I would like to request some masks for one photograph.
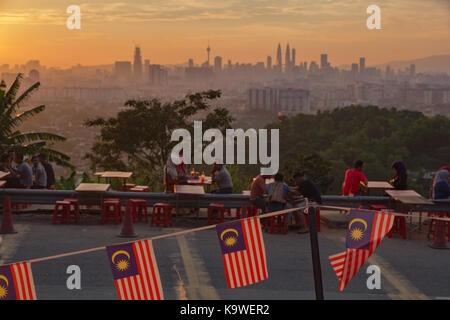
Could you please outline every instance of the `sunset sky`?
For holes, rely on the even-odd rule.
[[[132,0],[125,2],[110,0],[0,0],[0,64],[22,64],[31,59],[39,59],[43,65],[67,67],[80,63],[84,65],[110,64],[117,60],[132,60],[134,45],[140,45],[144,59],[149,58],[154,64],[168,64],[183,63],[192,57],[197,64],[206,60],[206,48],[209,40],[212,57],[219,55],[226,61],[252,62],[265,61],[268,54],[275,60],[277,44],[281,41],[283,52],[287,42],[297,50],[297,61],[320,61],[320,53],[327,53],[332,65],[349,64],[358,60],[360,56],[365,56],[368,65],[383,63],[394,60],[406,60],[441,54],[450,54],[450,0],[273,0]],[[368,30],[366,26],[366,7],[376,3],[381,9],[381,30]],[[79,5],[81,9],[81,30],[67,30],[66,23],[68,16],[65,9],[70,5]]]

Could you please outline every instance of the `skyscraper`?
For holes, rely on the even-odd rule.
[[[134,60],[133,69],[134,73],[134,77],[137,79],[142,79],[142,60],[141,56],[140,47],[136,46],[135,49]]]
[[[281,72],[282,68],[282,57],[281,46],[282,45],[278,44],[277,53],[277,71],[280,72]]]
[[[216,56],[214,60],[214,70],[217,74],[218,73],[222,71],[222,57],[218,56]]]
[[[285,55],[285,69],[287,72],[290,68],[290,62],[291,64],[290,57],[290,48],[289,43],[287,43]]]
[[[321,54],[321,69],[326,68],[328,66],[327,55],[328,54]]]
[[[267,71],[269,71],[269,73],[272,69],[272,60],[271,56],[267,56],[267,60],[266,67]]]
[[[365,70],[365,59],[366,58],[362,57],[360,59],[359,70],[360,68],[360,73],[363,73]]]
[[[292,49],[291,64],[293,66],[295,66],[296,60],[296,49],[294,48]]]
[[[210,53],[211,49],[209,45],[209,41],[208,43],[207,52],[207,59],[208,57],[207,61],[207,65],[209,68],[210,64]]]
[[[194,66],[194,61],[191,57],[188,61],[188,66],[189,68],[193,68]]]

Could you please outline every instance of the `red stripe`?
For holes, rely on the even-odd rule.
[[[124,278],[127,283],[127,286],[130,292],[130,300],[135,300],[135,297],[133,292],[131,279],[130,278],[132,277],[126,277],[128,278]]]
[[[142,270],[141,267],[141,262],[138,257],[139,257],[136,246],[138,244],[134,243],[133,242],[132,246],[136,260],[138,260],[136,264],[137,264],[139,275],[141,275],[141,282],[146,282],[144,283],[143,284],[144,286],[147,281],[148,283],[148,278],[146,270]],[[146,292],[145,287],[143,287],[143,291],[144,299],[147,300],[149,299]],[[142,253],[142,251],[139,245],[139,252],[141,253],[141,257],[143,258]],[[149,291],[151,295],[151,287]]]
[[[255,276],[253,271],[252,264],[251,255],[249,251],[249,244],[244,225],[244,221],[242,221],[244,236],[245,244],[246,248],[246,252],[249,264],[250,269],[250,273],[252,281],[252,283],[255,283]]]
[[[242,275],[242,267],[244,267],[240,264],[238,254],[239,256],[239,252],[234,252],[233,255],[234,260],[237,268],[238,274],[240,285],[241,286],[243,286],[244,285]]]
[[[375,238],[376,234],[375,236],[376,229],[378,222],[379,214],[377,213],[374,214],[374,219],[372,228],[372,232],[370,242],[369,252],[373,252],[374,249],[373,249]]]
[[[125,279],[123,278],[118,280],[122,282],[121,283],[123,289],[124,299],[122,300],[129,300],[128,294],[127,293]]]
[[[333,263],[333,261],[339,260],[345,258],[345,254],[343,254],[339,256],[334,258],[329,258],[330,262]]]
[[[225,255],[222,255],[223,259],[225,272],[228,285],[229,288],[231,288],[231,285],[229,276],[228,271],[227,264],[226,260]]]
[[[264,257],[264,255],[262,247],[262,241],[260,231],[260,229],[258,225],[258,218],[254,217],[255,218],[252,218],[254,224],[256,235],[258,239],[258,246],[261,262],[262,263],[263,279],[267,279],[266,264]]]
[[[118,282],[119,281],[121,280],[115,280],[115,282],[114,280],[117,292],[119,299],[119,300],[123,300],[123,297],[121,295]]]
[[[248,276],[246,260],[246,256],[243,251],[240,252],[241,256],[242,264],[243,264],[243,268],[245,276],[245,280],[247,284],[250,284],[249,278]]]
[[[255,242],[253,236],[253,234],[251,226],[251,221],[250,223],[251,218],[246,220],[249,223],[247,223],[249,231],[249,235],[245,235],[248,236],[249,236],[249,240],[252,244],[252,249],[254,257],[255,263],[255,265],[258,282],[262,280],[259,268],[259,265],[257,257]],[[244,232],[245,234],[245,231]]]
[[[151,271],[152,279],[155,289],[157,297],[157,300],[161,300],[161,298],[158,283],[156,279],[153,263],[153,259],[147,241],[144,241],[147,253],[148,253],[148,255],[150,266]]]
[[[150,295],[150,299],[153,300],[155,299],[151,285],[151,282],[148,267],[146,269],[145,266],[147,266],[147,265],[145,261],[144,248],[144,246],[141,242],[138,246],[142,260],[142,264],[144,265],[144,269],[142,274],[145,281],[148,286]],[[149,257],[149,260],[151,260],[151,257]]]
[[[10,265],[10,268],[13,279],[15,292],[16,294],[16,299],[18,300],[22,299],[19,296],[18,284],[17,281],[15,273],[13,269],[13,265]]]
[[[19,274],[18,274],[20,281],[21,289],[22,287],[23,300],[28,300],[27,293],[26,295],[25,285],[23,280],[24,280],[20,266],[20,264],[17,264],[17,269]]]
[[[137,300],[142,300],[140,293],[139,287],[138,285],[137,276],[133,276],[135,277],[132,277],[134,282],[134,284],[136,291],[137,296]]]
[[[378,237],[378,238],[376,242],[372,252],[377,248],[381,240],[382,234],[382,229],[384,221],[385,216],[384,214],[380,214],[379,228]]]
[[[233,260],[231,256],[232,254],[233,253],[228,254],[228,258],[229,264],[228,262],[231,272],[234,285],[234,287],[238,287],[237,280],[236,282],[236,277],[234,269]]]
[[[344,274],[343,279],[344,281],[340,290],[343,290],[349,281],[351,269],[351,267],[353,259],[353,251],[351,248],[347,253],[347,259],[346,257],[347,263],[344,268]]]

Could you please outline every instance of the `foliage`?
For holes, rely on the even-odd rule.
[[[183,99],[171,102],[163,103],[157,99],[140,101],[136,100],[130,100],[125,103],[125,110],[119,112],[116,117],[105,119],[101,118],[86,120],[85,125],[89,127],[100,127],[100,134],[90,152],[85,157],[90,160],[92,169],[131,171],[137,176],[145,176],[146,185],[160,189],[162,182],[162,169],[169,155],[172,148],[177,142],[171,142],[172,131],[176,129],[187,129],[193,136],[193,125],[194,117],[199,117],[199,113],[206,113],[203,122],[203,131],[212,128],[217,128],[224,132],[227,127],[229,128],[233,119],[225,108],[217,108],[209,112],[209,102],[220,97],[222,92],[211,90],[188,95]]]
[[[44,111],[46,106],[42,105],[38,106],[22,111],[19,110],[24,101],[34,92],[40,87],[39,81],[19,95],[19,91],[22,78],[22,74],[18,74],[15,80],[7,91],[5,81],[0,82],[0,154],[12,150],[20,152],[26,155],[32,155],[41,152],[46,153],[49,161],[53,161],[60,165],[74,168],[69,162],[70,158],[66,155],[51,148],[49,148],[47,142],[52,142],[65,141],[66,138],[52,133],[44,132],[32,132],[24,133],[17,129],[24,121]]]
[[[59,177],[61,178],[55,182],[55,189],[58,190],[74,190],[77,186],[80,183],[77,183],[76,175],[76,171],[72,171],[70,176],[67,178],[62,177],[64,176]],[[94,182],[89,176],[86,172],[83,172],[82,176],[79,182],[82,183],[90,183]]]

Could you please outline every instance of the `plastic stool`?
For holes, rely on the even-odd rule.
[[[63,200],[66,201],[70,203],[71,207],[73,207],[74,219],[74,220],[77,224],[79,217],[79,213],[80,215],[79,208],[78,199],[72,198],[67,198]],[[72,214],[72,209],[71,212]]]
[[[142,218],[147,222],[148,220],[147,201],[144,199],[130,199],[127,201],[127,205],[129,204],[132,211],[133,223],[136,219],[138,220]]]
[[[121,220],[121,206],[120,199],[110,198],[109,199],[105,199],[102,205],[101,222],[103,224],[108,221],[113,221],[116,223],[114,224],[119,224]]]
[[[151,226],[163,224],[163,227],[167,227],[168,225],[172,226],[172,208],[169,204],[165,203],[157,203],[153,205],[152,213]]]
[[[436,229],[436,225],[438,220],[431,218],[429,226],[428,237],[429,240],[430,238],[430,236],[435,236]],[[450,224],[449,222],[445,222],[447,223],[447,236],[449,242],[450,240]],[[437,216],[442,218],[448,216],[446,213],[436,213]]]
[[[393,226],[391,230],[388,234],[388,238],[391,238],[393,234],[398,234],[402,235],[403,239],[406,239],[407,237],[406,224],[406,217],[402,216],[395,216],[394,219]]]
[[[265,230],[270,232],[271,235],[275,232],[280,232],[284,234],[287,234],[287,229],[286,214],[279,214],[281,215],[272,216],[268,219],[270,219],[270,224],[264,226]]]
[[[211,203],[208,208],[207,225],[218,223],[223,223],[224,219],[224,211],[225,213],[224,205],[222,204],[215,203]],[[213,211],[218,211],[219,213],[219,219],[213,219],[212,214],[213,216]]]
[[[54,212],[52,219],[52,224],[54,224],[58,221],[65,222],[70,225],[70,209],[71,203],[67,201],[56,201],[55,205]],[[61,207],[61,211],[59,210]]]

